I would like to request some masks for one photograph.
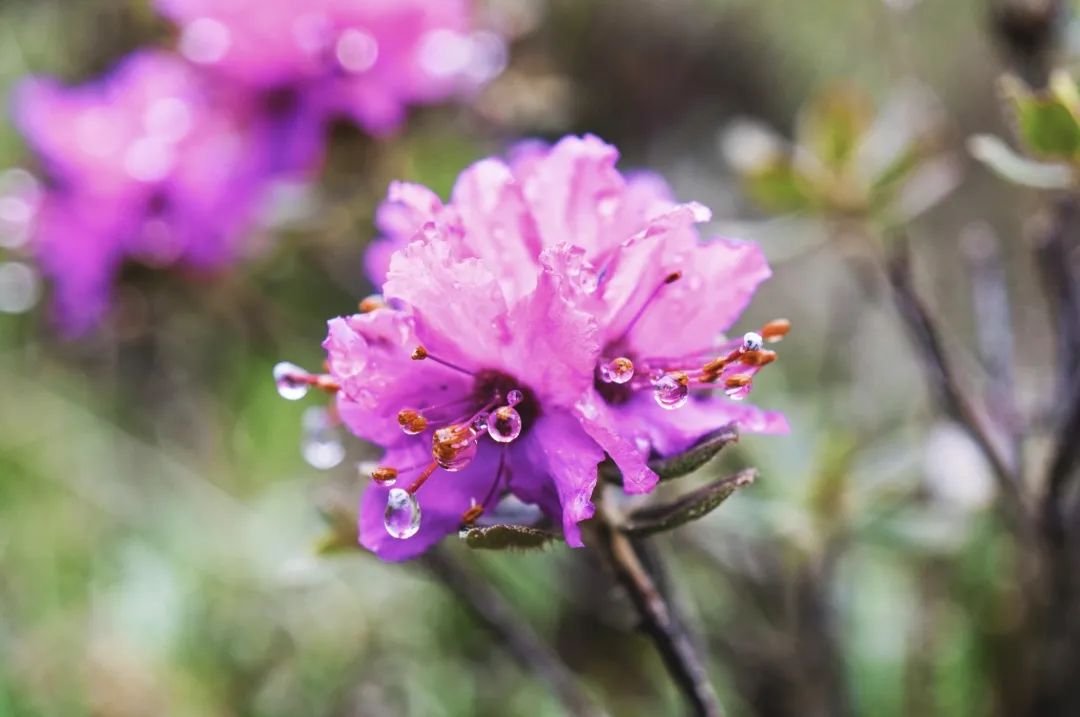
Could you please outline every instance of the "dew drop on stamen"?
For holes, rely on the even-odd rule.
[[[302,436],[301,451],[306,463],[319,470],[329,470],[340,464],[345,456],[345,448],[341,438],[341,431],[325,407],[310,407],[302,415]]]
[[[396,482],[398,475],[398,471],[394,468],[390,466],[375,466],[368,469],[366,475],[369,475],[372,480],[381,485],[387,487],[393,486]]]
[[[389,491],[386,508],[384,514],[384,527],[390,536],[397,539],[407,539],[415,535],[419,529],[421,517],[420,506],[414,495],[400,488],[394,488]]]
[[[517,389],[512,389],[507,393],[506,400],[508,405],[512,407],[521,403],[524,399],[523,392]]]
[[[403,409],[397,414],[397,419],[402,430],[406,435],[417,435],[426,430],[428,423],[427,419],[418,411],[414,409]]]
[[[509,406],[504,406],[495,410],[489,418],[487,428],[488,433],[492,439],[500,443],[508,443],[520,436],[522,429],[522,420],[519,413],[513,408]]]
[[[486,431],[488,429],[489,413],[485,412],[479,412],[473,419],[471,425],[474,430],[479,433]]]
[[[477,454],[477,433],[471,426],[453,425],[435,431],[432,438],[432,455],[437,465],[450,472],[457,472],[468,466]]]
[[[634,366],[631,360],[625,357],[618,357],[611,361],[600,366],[600,376],[602,381],[606,383],[624,384],[631,380],[634,375]]]
[[[743,348],[748,351],[757,351],[762,349],[764,341],[761,335],[755,332],[747,332],[743,338]]]
[[[732,386],[725,388],[724,393],[729,398],[736,401],[740,401],[746,398],[751,391],[752,386],[749,383],[741,386]]]
[[[665,374],[655,381],[653,385],[654,397],[657,404],[664,409],[671,410],[677,409],[686,404],[689,396],[689,387],[687,382],[681,380],[673,374]]]
[[[273,374],[278,393],[283,399],[296,401],[304,397],[309,389],[309,385],[295,377],[306,376],[307,372],[294,364],[287,362],[278,362],[273,369]]]

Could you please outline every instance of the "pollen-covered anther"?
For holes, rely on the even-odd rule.
[[[432,442],[432,455],[436,463],[447,471],[454,472],[464,469],[473,459],[477,453],[477,433],[469,424],[454,424],[434,431]]]
[[[372,480],[379,484],[388,485],[392,485],[396,480],[398,476],[398,470],[391,466],[377,466],[371,473]]]
[[[675,271],[670,273],[666,276],[664,280],[664,284],[671,284],[681,279],[683,275],[681,271]]]
[[[411,360],[422,360],[427,359],[429,355],[425,347],[419,344],[413,351],[411,355]]]
[[[381,295],[373,294],[360,301],[358,307],[360,313],[370,313],[379,309],[386,307],[385,301]]]
[[[472,525],[484,512],[484,506],[475,502],[462,514],[461,521],[463,525]]]
[[[775,361],[779,357],[775,351],[768,350],[746,351],[740,358],[740,362],[748,366],[759,367],[767,365]]]
[[[750,385],[753,377],[748,374],[736,374],[725,379],[724,384],[726,388],[738,388]]]
[[[764,340],[771,343],[779,341],[787,335],[791,328],[791,322],[786,319],[776,319],[767,323],[761,328],[760,333]]]
[[[634,376],[635,368],[633,362],[628,357],[618,357],[608,362],[601,364],[599,370],[601,380],[605,383],[624,384],[631,380]]]
[[[399,411],[397,415],[398,422],[403,432],[408,435],[416,435],[423,432],[428,426],[428,421],[417,409],[406,408]]]

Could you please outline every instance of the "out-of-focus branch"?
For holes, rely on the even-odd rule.
[[[554,652],[525,624],[504,599],[486,580],[443,548],[435,548],[421,559],[422,564],[446,586],[467,607],[474,617],[500,639],[502,644],[522,665],[550,688],[569,716],[601,717],[605,714],[582,689],[569,669]]]
[[[646,568],[639,552],[631,539],[610,525],[605,524],[600,527],[603,544],[602,554],[606,558],[619,582],[627,591],[642,620],[643,627],[652,639],[669,671],[697,714],[703,717],[722,717],[723,711],[702,659],[674,610],[659,589],[656,581]]]
[[[917,293],[911,271],[906,237],[896,236],[894,240],[895,250],[888,262],[888,273],[893,292],[894,303],[908,328],[916,348],[920,354],[934,392],[945,411],[965,429],[989,461],[1004,501],[1008,517],[1014,529],[1030,535],[1031,524],[1029,510],[1023,496],[1018,473],[1009,463],[992,436],[985,420],[967,396],[944,349],[938,324],[928,306]]]

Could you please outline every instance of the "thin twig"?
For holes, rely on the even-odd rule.
[[[642,620],[645,631],[649,634],[673,678],[691,704],[696,714],[702,717],[722,717],[723,711],[704,664],[688,634],[684,630],[673,608],[665,599],[652,575],[646,570],[639,553],[630,538],[605,523],[601,528],[604,544],[604,555],[608,559],[617,579],[627,591]]]
[[[524,623],[500,594],[482,577],[443,548],[436,548],[422,558],[422,564],[444,584],[468,608],[475,618],[492,632],[523,667],[547,684],[568,715],[598,717],[605,714],[582,689],[571,672],[554,651],[544,644],[537,634]]]
[[[976,443],[989,462],[1004,499],[1009,518],[1014,528],[1028,535],[1031,527],[1029,511],[1021,492],[1019,476],[1001,452],[979,412],[965,393],[945,352],[940,331],[931,311],[915,289],[905,237],[894,237],[896,249],[888,264],[888,272],[896,307],[907,325],[916,347],[922,356],[929,379],[942,406],[965,430]]]

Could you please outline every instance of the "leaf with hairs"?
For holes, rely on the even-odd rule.
[[[643,536],[670,530],[705,516],[724,502],[738,489],[753,483],[757,475],[756,469],[750,468],[729,477],[716,481],[691,492],[670,503],[643,508],[630,514],[620,528],[625,533],[632,536]]]

